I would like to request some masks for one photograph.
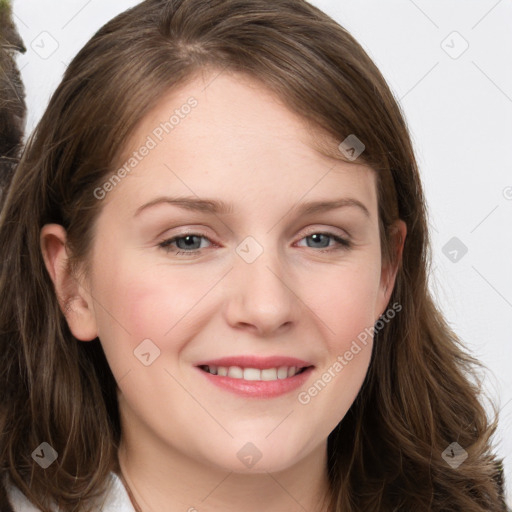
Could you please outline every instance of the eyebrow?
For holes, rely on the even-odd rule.
[[[139,207],[135,212],[134,217],[138,216],[142,211],[161,204],[168,204],[192,211],[196,211],[214,214],[233,214],[233,206],[221,200],[209,199],[201,199],[193,197],[173,197],[161,196]],[[293,208],[298,210],[299,215],[305,215],[323,212],[345,207],[355,207],[359,209],[369,218],[370,214],[366,206],[358,200],[353,198],[341,198],[339,199],[327,201],[323,200],[300,203]]]

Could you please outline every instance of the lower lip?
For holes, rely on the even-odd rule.
[[[213,384],[221,388],[241,396],[267,399],[283,395],[292,391],[300,387],[308,379],[314,368],[310,367],[301,373],[285,379],[279,379],[271,381],[251,381],[224,376],[214,375],[196,367],[198,371],[208,379]]]

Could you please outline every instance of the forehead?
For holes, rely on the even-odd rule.
[[[376,208],[375,175],[366,165],[345,162],[337,158],[339,141],[291,111],[264,85],[248,76],[237,73],[222,73],[210,71],[197,74],[185,84],[167,93],[142,120],[127,143],[119,165],[128,168],[127,178],[110,196],[114,196],[124,189],[124,193],[140,197],[166,190],[201,196],[222,195],[229,201],[249,196],[256,191],[269,199],[283,193],[298,200],[304,193],[313,196],[336,192],[354,192],[367,197],[369,209]]]

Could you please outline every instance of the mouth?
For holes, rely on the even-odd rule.
[[[295,367],[297,366],[283,366],[271,368],[266,368],[262,369],[249,367],[245,368],[238,366],[230,366],[200,365],[199,368],[205,372],[214,375],[236,379],[241,379],[247,381],[274,381],[287,379],[293,377],[302,373],[313,366]]]
[[[207,385],[211,384],[220,389],[244,397],[267,399],[287,394],[306,383],[315,367],[306,361],[300,359],[287,357],[276,357],[262,358],[250,356],[240,356],[218,359],[210,361],[204,361],[196,365],[197,370],[205,377]]]

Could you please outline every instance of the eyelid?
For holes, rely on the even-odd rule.
[[[212,247],[213,246],[219,247],[219,244],[213,241],[210,236],[200,230],[189,229],[182,232],[174,234],[170,236],[160,236],[156,245],[163,248],[170,247],[170,244],[181,238],[185,238],[188,236],[194,236],[208,240]],[[197,250],[187,251],[192,254],[195,252],[197,253],[203,249],[195,249]]]
[[[192,225],[193,226],[181,227],[173,228],[167,229],[157,236],[158,243],[162,242],[167,241],[173,238],[177,238],[189,236],[193,235],[200,236],[207,238],[211,241],[211,236],[207,233],[205,229],[201,227],[197,227]],[[173,231],[175,229],[179,230],[176,232]],[[168,233],[172,231],[172,234],[168,234]]]
[[[332,226],[324,228],[320,228],[314,226],[310,228],[305,228],[305,232],[301,232],[300,240],[306,236],[310,236],[312,234],[320,233],[324,233],[332,236],[336,236],[347,239],[347,241],[352,238],[348,231],[333,227]]]

